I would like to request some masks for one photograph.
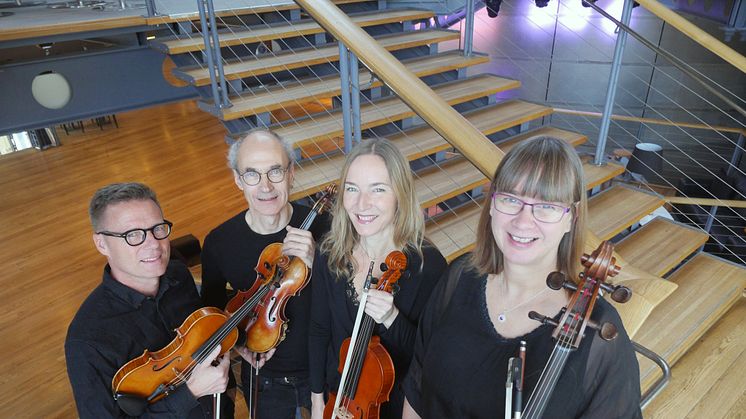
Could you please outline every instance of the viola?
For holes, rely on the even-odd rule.
[[[342,375],[337,393],[331,393],[324,410],[323,419],[335,418],[346,419],[370,419],[379,417],[380,405],[388,399],[394,383],[395,373],[393,362],[388,352],[380,342],[380,337],[371,335],[376,322],[369,316],[363,312],[372,280],[373,261],[370,267],[365,283],[352,336],[344,340],[340,349],[340,361],[339,370]],[[378,290],[391,292],[407,266],[406,256],[401,251],[392,251],[382,266],[383,273],[376,286]]]
[[[238,292],[226,305],[226,312],[233,313],[248,300],[259,294],[263,294],[258,304],[238,327],[246,333],[245,346],[252,352],[261,353],[266,352],[275,347],[285,338],[288,322],[284,312],[288,300],[302,291],[309,282],[310,270],[300,258],[295,257],[291,258],[282,254],[282,243],[271,243],[261,253],[256,266],[257,277],[252,287],[247,290]],[[329,209],[336,192],[336,184],[330,184],[326,188],[322,196],[315,204],[301,225],[299,229],[308,230],[318,215]]]
[[[153,352],[147,350],[140,356],[128,362],[117,371],[112,380],[112,391],[121,409],[130,416],[140,416],[144,411],[148,403],[153,403],[165,397],[188,380],[195,366],[200,363],[219,345],[221,356],[229,351],[235,344],[238,338],[237,325],[250,313],[269,289],[249,298],[230,318],[221,310],[214,307],[206,307],[198,309],[189,315],[176,330],[177,336],[163,349]]]
[[[609,341],[616,338],[618,329],[613,323],[607,322],[600,325],[590,319],[600,289],[610,293],[612,299],[620,303],[628,302],[632,295],[631,290],[625,286],[616,285],[606,282],[607,277],[612,277],[618,274],[621,268],[615,264],[616,260],[613,256],[613,243],[604,240],[591,255],[584,254],[581,259],[584,270],[579,276],[581,281],[578,285],[566,279],[561,272],[552,272],[547,279],[547,285],[554,290],[564,288],[573,292],[570,302],[561,312],[560,320],[556,321],[533,311],[529,313],[529,317],[545,324],[550,324],[555,326],[552,336],[556,341],[554,349],[545,367],[521,417],[525,419],[538,419],[542,417],[554,389],[571,352],[578,348],[588,327],[597,331],[603,340]]]

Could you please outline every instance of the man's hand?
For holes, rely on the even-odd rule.
[[[241,357],[245,360],[250,364],[256,369],[261,369],[264,364],[272,357],[276,350],[276,348],[274,348],[265,353],[258,353],[250,351],[243,345],[240,345],[233,348],[241,355]]]
[[[300,258],[309,268],[313,266],[315,244],[311,232],[288,226],[286,228],[287,234],[283,242],[282,250],[283,254]]]
[[[217,346],[208,356],[205,360],[195,366],[189,378],[185,384],[195,398],[224,392],[228,383],[229,356],[223,356],[218,359],[221,347]],[[212,365],[215,360],[218,360],[217,365]]]
[[[392,294],[384,291],[373,289],[369,289],[367,301],[364,311],[377,323],[382,324],[387,328],[389,328],[399,314],[399,310],[394,304],[394,298]]]

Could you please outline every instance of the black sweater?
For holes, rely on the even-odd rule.
[[[312,392],[319,393],[329,390],[336,392],[341,377],[337,370],[339,363],[339,353],[342,342],[351,335],[358,307],[353,295],[351,283],[345,278],[336,278],[329,272],[327,257],[322,254],[317,257],[314,264],[313,299],[311,326],[309,335],[310,379]],[[374,334],[380,336],[381,342],[391,356],[395,367],[395,384],[391,396],[391,406],[384,408],[382,417],[400,417],[403,397],[399,384],[408,369],[413,350],[418,321],[431,292],[447,265],[446,261],[437,249],[431,246],[423,246],[424,265],[416,254],[407,254],[409,277],[399,280],[399,289],[394,298],[394,303],[399,310],[399,314],[388,329],[382,325],[375,325]]]
[[[505,399],[505,387],[508,359],[517,355],[520,341],[527,341],[526,365],[523,404],[524,408],[553,350],[552,326],[537,324],[537,328],[523,336],[507,339],[498,334],[489,318],[485,296],[486,276],[466,268],[460,276],[450,276],[446,273],[434,292],[422,316],[417,335],[414,356],[404,386],[407,399],[422,418],[494,418],[503,416]],[[544,417],[553,419],[574,418],[641,418],[638,362],[616,309],[599,297],[591,318],[601,323],[608,320],[619,328],[619,335],[614,341],[602,341],[596,332],[588,330],[578,349],[571,353],[555,390],[552,394]],[[453,290],[450,300],[445,296],[448,282]],[[454,261],[449,270],[455,270],[464,260]]]

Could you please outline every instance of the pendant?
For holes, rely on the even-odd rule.
[[[503,312],[499,314],[497,318],[499,322],[504,323],[506,320],[506,316],[505,312]]]

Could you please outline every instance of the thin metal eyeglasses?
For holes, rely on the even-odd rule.
[[[282,182],[285,178],[286,173],[290,168],[291,162],[284,168],[273,168],[264,173],[252,170],[250,170],[238,175],[247,186],[254,186],[260,183],[262,175],[266,175],[268,179],[271,183],[278,183]]]
[[[138,246],[145,242],[147,236],[147,232],[151,232],[154,238],[158,240],[163,240],[169,237],[173,223],[167,220],[163,222],[155,225],[147,229],[133,229],[120,233],[105,231],[95,232],[99,234],[112,237],[123,238],[128,245],[133,246]]]
[[[494,193],[492,197],[494,206],[497,211],[509,215],[516,215],[520,213],[526,205],[531,207],[533,216],[537,221],[545,223],[556,223],[560,221],[566,213],[570,211],[571,207],[567,207],[555,204],[540,202],[532,204],[526,202],[514,196],[502,193]]]

